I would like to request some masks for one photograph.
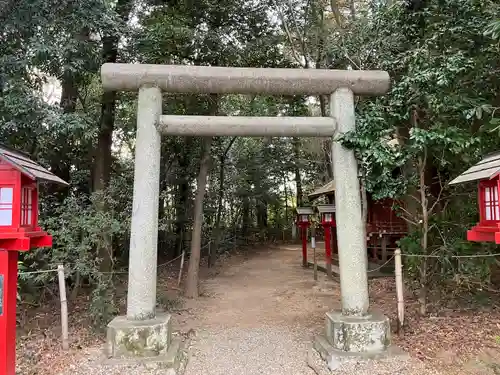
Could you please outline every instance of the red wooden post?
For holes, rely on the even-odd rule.
[[[16,314],[17,292],[17,271],[18,251],[0,250],[0,375],[15,375],[16,339]]]
[[[307,255],[307,229],[310,225],[309,216],[315,213],[311,207],[296,207],[297,219],[297,223],[301,230],[302,244],[302,249],[303,267],[308,268]]]
[[[335,228],[336,227],[335,214],[335,204],[326,204],[324,205],[318,205],[317,209],[321,215],[321,219],[324,230],[325,250],[325,257],[326,271],[328,276],[331,277],[332,275],[332,227]]]
[[[301,226],[302,238],[302,249],[303,267],[308,267],[307,258],[307,226],[302,224]]]
[[[331,272],[332,255],[331,248],[331,227],[327,224],[324,228],[325,249],[325,260],[327,272],[330,276]]]

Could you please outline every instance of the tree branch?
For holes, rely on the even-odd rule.
[[[340,29],[341,27],[342,29],[341,14],[341,13],[338,5],[336,0],[330,0],[330,4],[332,12],[334,16],[336,22]]]
[[[294,46],[294,41],[282,11],[281,10],[276,1],[275,2],[275,7],[279,17],[281,21],[285,32],[289,41],[292,54],[293,58],[299,63],[299,65],[303,66],[303,64]]]

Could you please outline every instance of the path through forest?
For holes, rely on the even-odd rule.
[[[308,364],[308,353],[314,335],[324,331],[326,311],[340,308],[340,286],[320,272],[318,281],[313,281],[313,269],[303,270],[300,247],[291,244],[260,249],[251,249],[220,262],[220,267],[210,270],[211,276],[206,274],[207,268],[202,268],[201,297],[195,300],[185,300],[181,309],[172,309],[175,330],[191,337],[188,364],[184,375],[324,375],[333,373],[327,371],[326,365],[313,351],[309,358],[309,364],[313,363],[314,371]],[[74,362],[66,365],[66,371],[56,373],[63,375],[123,375],[148,375],[165,374],[165,369],[153,369],[139,365],[107,366],[102,363],[102,346],[85,349]],[[393,358],[382,361],[374,361],[345,364],[334,372],[346,375],[378,375],[393,374],[404,375],[439,374],[430,368],[424,368],[422,362],[412,359]],[[173,291],[173,287],[159,286],[159,293]]]
[[[230,260],[231,264],[223,267],[221,274],[203,283],[205,297],[202,301],[194,302],[195,329],[196,335],[193,341],[192,355],[186,371],[187,375],[246,374],[315,374],[307,365],[306,359],[307,349],[314,334],[323,328],[324,313],[339,304],[338,284],[328,281],[321,275],[323,287],[315,287],[312,273],[301,268],[301,256],[298,248],[293,246],[268,249],[253,253],[243,260],[239,257]]]
[[[307,365],[307,354],[313,335],[322,332],[325,322],[324,313],[340,307],[339,284],[328,280],[325,275],[320,273],[318,282],[314,282],[312,270],[304,270],[301,266],[301,253],[297,246],[282,246],[251,253],[244,261],[238,257],[231,259],[218,276],[203,282],[205,298],[189,303],[191,312],[196,319],[190,323],[195,333],[186,375],[313,375],[317,372],[327,373],[319,369],[325,365],[318,360],[316,372]],[[417,363],[392,359],[386,362],[357,364],[345,369],[342,373],[348,374],[353,373],[374,375],[390,373],[409,374],[421,374],[422,369]]]

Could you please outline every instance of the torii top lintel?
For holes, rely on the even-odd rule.
[[[364,70],[295,69],[291,68],[243,68],[175,65],[106,63],[101,68],[101,78],[104,90],[111,91],[137,91],[140,87],[149,85],[156,86],[165,91],[174,93],[223,94],[317,95],[327,95],[331,94],[341,87],[347,87],[356,95],[383,95],[390,89],[390,77],[386,71]]]

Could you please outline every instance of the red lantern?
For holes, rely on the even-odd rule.
[[[307,258],[307,230],[310,225],[309,217],[315,213],[311,207],[296,207],[297,215],[297,225],[301,228],[302,244],[303,267],[308,267]]]
[[[299,216],[299,224],[306,225],[310,224],[309,223],[309,215],[305,214],[301,214],[297,216]]]
[[[331,265],[332,261],[331,242],[331,228],[336,226],[335,217],[335,205],[331,204],[326,204],[324,205],[318,205],[317,208],[321,216],[323,228],[324,228],[325,252],[325,260],[327,272],[330,277],[331,275]]]
[[[500,217],[499,196],[500,182],[499,178],[500,174],[500,153],[498,152],[487,156],[475,165],[450,182],[451,185],[473,181],[478,181],[478,188],[479,222],[467,232],[467,239],[470,241],[483,242],[494,242],[500,245]]]
[[[15,375],[16,324],[17,272],[18,252],[40,247],[51,247],[53,238],[38,226],[38,182],[47,181],[67,185],[64,181],[33,161],[26,155],[17,151],[11,150],[4,146],[0,146],[0,375]]]

